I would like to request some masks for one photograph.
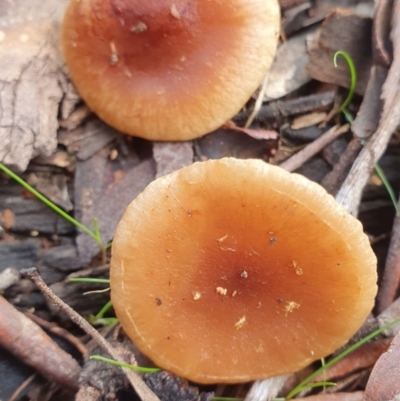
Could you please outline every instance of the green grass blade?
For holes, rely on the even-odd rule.
[[[381,168],[377,163],[374,167],[377,174],[384,185],[389,195],[395,209],[396,215],[396,216],[400,216],[400,211],[399,209],[397,200],[393,189],[386,176]]]
[[[1,163],[0,164],[0,170],[1,170],[17,182],[50,208],[66,220],[74,225],[79,228],[94,239],[98,244],[98,238],[94,232],[93,232],[83,224],[78,221],[71,216],[62,209],[48,199],[16,174]]]
[[[97,319],[101,319],[103,318],[105,313],[112,308],[112,304],[111,300],[109,301],[108,301],[94,317],[97,321]]]
[[[69,280],[70,282],[83,283],[88,283],[105,284],[110,284],[110,280],[109,279],[93,278],[87,278],[81,277],[83,278],[69,278],[68,282]]]
[[[340,111],[344,113],[346,117],[350,116],[352,120],[352,116],[348,113],[347,108],[353,98],[357,82],[357,74],[355,66],[353,61],[350,55],[346,51],[338,50],[334,55],[333,61],[336,68],[337,66],[337,58],[340,56],[344,58],[348,66],[350,73],[350,87],[349,92],[345,100],[340,107]]]
[[[387,329],[399,323],[400,323],[400,318],[399,318],[383,326],[379,329],[373,332],[359,341],[348,348],[332,359],[325,363],[325,365],[318,369],[310,375],[300,383],[286,396],[286,401],[291,399],[300,392],[316,377],[329,368],[360,347],[380,334]]]
[[[104,362],[105,362],[114,366],[120,367],[124,367],[141,373],[156,373],[162,370],[158,368],[152,368],[136,366],[126,363],[113,360],[102,356],[97,355],[93,355],[89,357],[91,358],[90,359],[98,360]]]

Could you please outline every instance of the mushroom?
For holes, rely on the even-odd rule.
[[[271,65],[277,45],[280,21],[278,0],[272,0],[72,0],[67,9],[62,27],[62,46],[68,69],[79,93],[91,109],[104,121],[123,132],[153,140],[186,140],[203,135],[219,127],[237,113],[257,88]]]
[[[110,278],[112,302],[125,332],[143,352],[159,366],[178,375],[199,383],[242,382],[295,372],[314,361],[331,353],[346,342],[360,327],[371,310],[377,290],[376,258],[359,221],[350,215],[321,187],[305,178],[259,160],[225,159],[196,163],[154,181],[128,207],[118,226],[113,243]]]

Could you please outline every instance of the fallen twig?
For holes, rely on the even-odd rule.
[[[65,387],[76,391],[78,388],[78,380],[80,371],[80,367],[77,361],[70,355],[59,347],[43,330],[23,314],[13,307],[10,303],[0,296],[0,344],[8,350],[24,363],[32,367],[46,377]]]
[[[334,140],[341,135],[345,133],[349,130],[349,123],[342,126],[336,125],[330,129],[325,133],[304,148],[293,156],[279,165],[281,167],[290,172],[292,172],[296,170],[304,164],[308,160],[322,150],[326,146]]]
[[[121,362],[125,362],[121,358],[119,354],[104,337],[103,337],[84,319],[69,306],[66,304],[52,292],[39,275],[36,268],[21,270],[21,274],[32,280],[45,296],[49,300],[66,313],[70,319],[95,340],[100,347],[105,351],[114,359]],[[137,394],[144,401],[160,401],[158,397],[149,389],[138,374],[126,368],[122,368]]]

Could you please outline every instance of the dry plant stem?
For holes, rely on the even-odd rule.
[[[98,345],[114,359],[123,362],[118,353],[104,337],[103,337],[84,319],[70,307],[54,294],[42,279],[38,273],[36,268],[21,270],[21,274],[27,277],[35,283],[35,284],[45,296],[49,300],[57,307],[67,314],[69,318],[96,341]],[[134,389],[142,401],[160,401],[156,395],[152,392],[142,380],[140,376],[131,370],[124,368],[122,368]]]
[[[37,376],[37,374],[35,373],[30,376],[18,387],[7,401],[15,401],[21,399],[24,391],[33,381]]]
[[[265,76],[261,86],[261,88],[255,103],[254,108],[247,120],[246,124],[245,124],[244,128],[249,128],[252,123],[259,112],[262,106],[269,79],[269,76],[268,72]]]
[[[345,179],[351,167],[358,155],[362,146],[359,140],[355,138],[353,138],[348,145],[345,151],[341,156],[338,162],[334,166],[331,172],[326,175],[322,181],[321,184],[330,194],[335,195],[339,190],[341,185]]]
[[[38,326],[7,302],[4,298],[0,296],[0,344],[24,363],[34,368],[45,377],[50,379],[62,386],[76,391],[79,387],[78,380],[80,372],[80,367],[76,360],[63,350]]]
[[[303,149],[287,160],[279,166],[290,172],[292,172],[296,170],[312,157],[322,150],[326,146],[333,141],[338,137],[348,131],[349,127],[349,123],[342,126],[336,125],[330,129],[325,133],[308,145]]]
[[[26,312],[25,316],[31,320],[39,326],[45,329],[49,332],[67,341],[71,344],[81,353],[82,357],[86,358],[89,353],[86,347],[81,341],[66,330],[62,328],[40,318],[32,313]]]
[[[391,305],[396,297],[400,282],[400,216],[395,216],[390,244],[386,260],[386,263],[378,297],[377,309],[379,314]],[[398,204],[400,207],[400,200]]]
[[[255,382],[252,386],[245,399],[245,401],[270,401],[274,399],[278,394],[284,385],[289,375],[283,375],[281,376],[274,377],[264,380],[260,380]]]
[[[366,144],[360,153],[336,197],[337,202],[343,206],[350,213],[354,215],[358,215],[358,210],[361,199],[362,192],[373,170],[375,165],[384,152],[392,134],[399,125],[400,107],[400,92],[398,92],[394,100],[393,105],[389,113],[381,119],[381,122],[377,130]]]
[[[387,351],[394,337],[390,337],[388,338],[381,338],[377,340],[366,343],[343,359],[332,366],[314,379],[313,382],[324,381],[331,381],[335,382],[338,378],[342,378],[346,376],[364,369],[371,368],[383,353]]]

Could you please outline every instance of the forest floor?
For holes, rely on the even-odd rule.
[[[117,226],[128,204],[156,179],[197,161],[227,157],[260,159],[306,177],[322,186],[351,214],[361,221],[378,260],[378,293],[375,306],[368,320],[352,340],[353,344],[400,317],[400,205],[397,200],[400,192],[400,75],[400,2],[396,0],[379,2],[350,0],[281,0],[281,36],[277,53],[262,86],[232,120],[219,129],[200,138],[182,142],[156,142],[125,135],[101,121],[80,99],[69,76],[59,45],[60,25],[69,0],[2,0],[0,7],[0,163],[0,280],[0,400],[72,400],[83,400],[134,399],[129,382],[137,380],[103,362],[86,360],[92,352],[110,357],[106,350],[97,348],[98,340],[71,322],[71,314],[60,311],[22,271],[34,266],[51,291],[93,325],[128,362],[132,351],[141,366],[152,366],[114,325],[112,310],[98,314],[111,298],[105,283],[71,282],[71,278],[109,279],[110,248],[105,245],[112,241]],[[304,385],[296,396],[316,401],[398,400],[400,396],[400,327],[399,323],[384,331]],[[274,382],[197,387],[166,373],[157,376],[145,375],[146,390],[140,396],[143,401],[154,400],[152,390],[162,400],[196,400],[243,399],[261,401],[277,397],[284,400],[300,382],[321,366],[318,362],[301,371]],[[7,173],[5,165],[28,184],[83,225],[83,229],[53,210]],[[315,380],[335,383],[309,388]]]

